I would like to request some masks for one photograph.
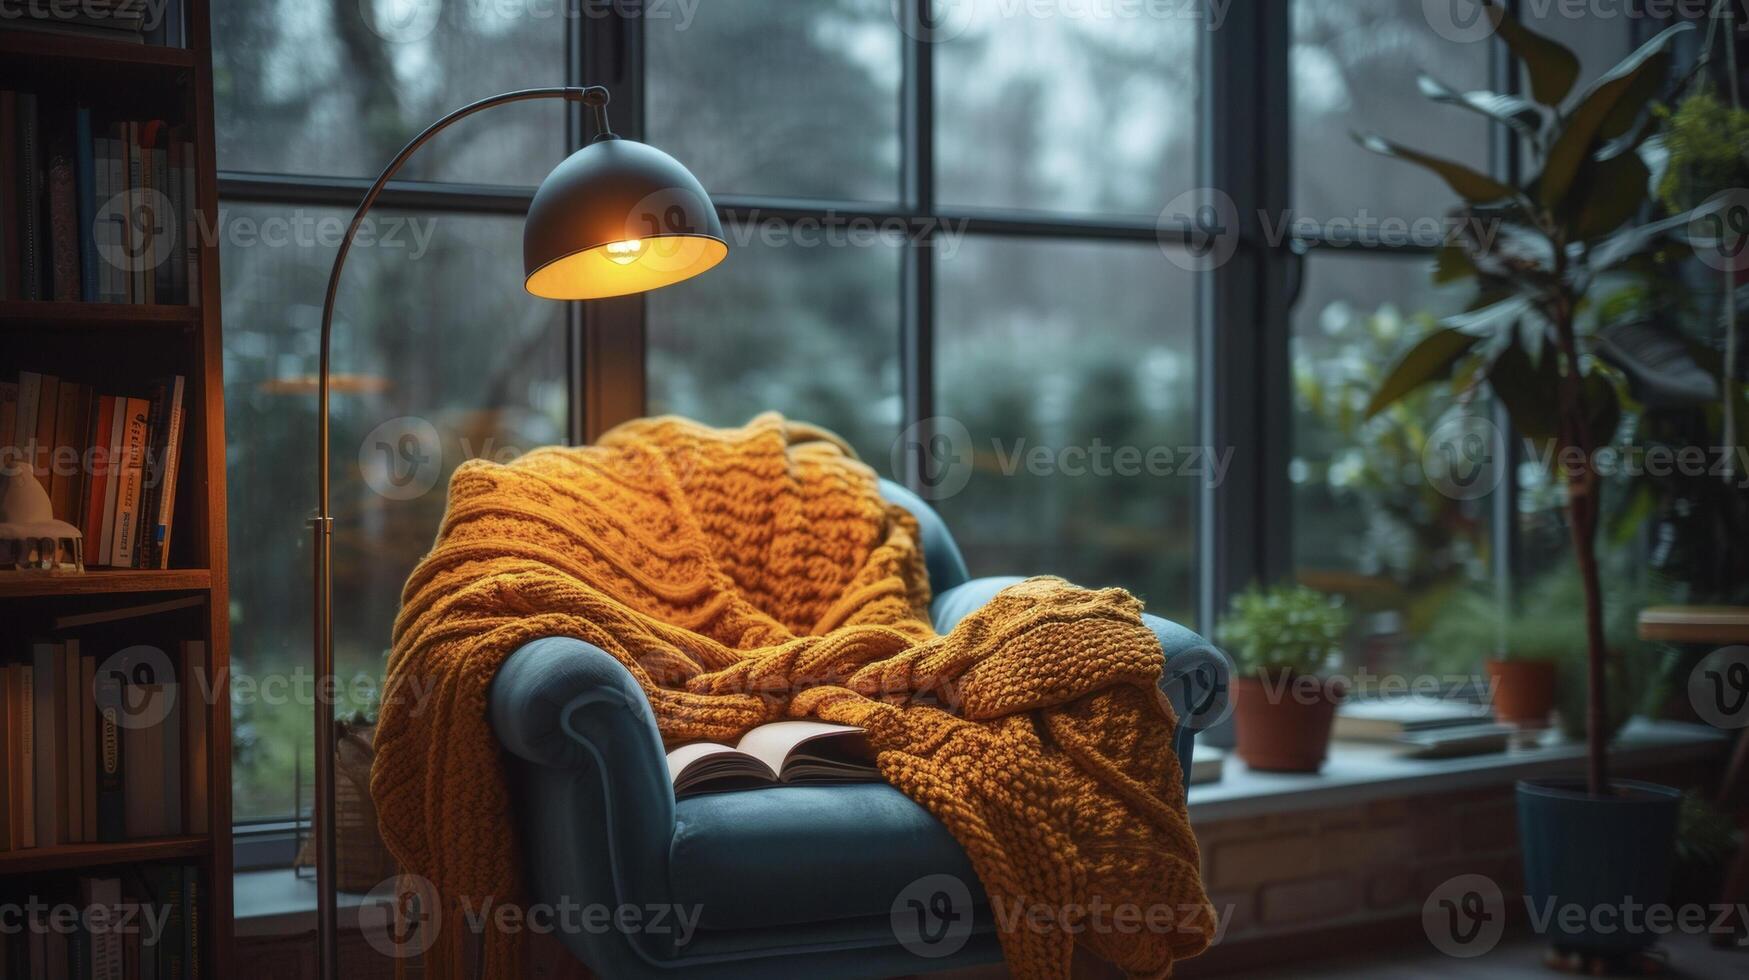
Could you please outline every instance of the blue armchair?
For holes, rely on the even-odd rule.
[[[572,638],[552,637],[529,643],[507,659],[490,688],[491,723],[505,749],[533,901],[590,910],[560,936],[572,952],[603,977],[881,977],[999,962],[996,930],[968,858],[940,822],[888,784],[784,787],[675,799],[667,774],[664,750],[647,701],[627,670],[600,649]],[[1189,629],[1148,615],[1167,655],[1163,687],[1181,719],[1175,751],[1188,773],[1194,733],[1217,716],[1231,670],[1226,658]],[[965,563],[940,516],[909,490],[883,481],[882,494],[918,517],[934,599],[931,612],[936,629],[945,631],[1017,578],[969,579]],[[953,875],[970,890],[972,931],[962,942],[924,949],[899,942],[894,929],[894,903],[914,882],[931,875]]]

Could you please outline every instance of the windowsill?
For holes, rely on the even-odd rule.
[[[291,868],[238,872],[233,879],[234,936],[241,939],[293,936],[316,931],[317,888],[313,875],[299,878]],[[364,894],[340,893],[337,906],[337,917],[342,928],[350,928],[356,924],[357,910],[367,900]]]
[[[1561,740],[1551,733],[1553,741],[1543,746],[1500,753],[1442,760],[1406,760],[1389,747],[1359,743],[1334,742],[1324,770],[1314,776],[1253,772],[1229,752],[1221,781],[1190,787],[1189,810],[1194,824],[1271,814],[1315,810],[1425,792],[1510,784],[1521,778],[1575,773],[1585,753],[1584,743]],[[234,886],[235,932],[241,938],[295,935],[315,929],[316,886],[313,878],[299,878],[288,868],[237,873]],[[1729,736],[1708,727],[1669,722],[1648,722],[1636,719],[1625,728],[1612,746],[1611,759],[1618,766],[1626,768],[1699,760],[1722,750]],[[343,922],[354,917],[365,896],[342,893],[338,911]]]
[[[1451,759],[1423,760],[1404,758],[1389,746],[1349,742],[1334,742],[1324,769],[1318,774],[1285,774],[1249,770],[1233,753],[1226,754],[1222,780],[1189,788],[1189,810],[1193,824],[1246,818],[1260,815],[1321,809],[1419,793],[1511,784],[1519,779],[1576,773],[1586,751],[1584,742],[1566,740],[1553,731],[1541,746]],[[1651,722],[1634,718],[1611,745],[1610,758],[1616,766],[1630,769],[1643,764],[1690,761],[1720,751],[1729,736],[1712,728],[1674,722]]]

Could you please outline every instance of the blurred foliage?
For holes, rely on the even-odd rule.
[[[1390,362],[1418,335],[1435,324],[1430,313],[1403,315],[1390,304],[1366,314],[1336,303],[1320,314],[1318,353],[1295,350],[1294,381],[1298,423],[1295,435],[1295,478],[1303,493],[1314,490],[1330,498],[1320,507],[1354,515],[1363,522],[1358,534],[1343,526],[1341,540],[1319,549],[1379,584],[1342,590],[1357,612],[1388,610],[1403,613],[1402,630],[1413,638],[1422,635],[1452,593],[1473,579],[1485,577],[1489,539],[1484,506],[1443,493],[1422,472],[1430,434],[1444,420],[1469,409],[1447,391],[1428,386],[1369,419],[1365,408]],[[1315,537],[1324,532],[1308,527],[1302,536]],[[1310,347],[1296,339],[1296,348]]]
[[[1674,111],[1660,107],[1658,113],[1665,121],[1662,142],[1669,158],[1658,184],[1658,197],[1670,212],[1679,213],[1699,206],[1714,195],[1727,190],[1749,187],[1749,112],[1727,104],[1712,92],[1701,88],[1683,98]]]

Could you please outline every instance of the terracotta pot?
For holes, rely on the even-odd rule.
[[[1336,709],[1345,692],[1340,683],[1308,675],[1273,675],[1261,678],[1254,674],[1233,681],[1238,756],[1251,768],[1272,771],[1314,773],[1320,770],[1326,757]]]
[[[1554,706],[1557,670],[1555,663],[1548,661],[1501,661],[1489,659],[1484,661],[1484,669],[1491,681],[1493,714],[1498,722],[1526,728],[1543,728],[1548,726],[1550,714]]]

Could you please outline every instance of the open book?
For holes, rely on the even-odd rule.
[[[746,733],[734,746],[711,743],[694,743],[680,746],[667,754],[668,767],[676,795],[744,789],[777,784],[809,784],[875,781],[880,778],[864,730],[851,726],[812,721],[787,721],[763,725]]]

